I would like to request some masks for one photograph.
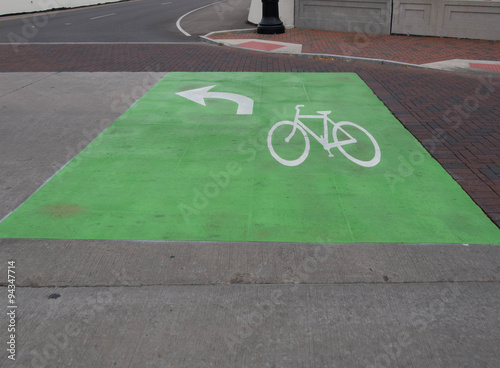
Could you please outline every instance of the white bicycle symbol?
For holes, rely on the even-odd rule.
[[[272,156],[280,163],[287,166],[296,166],[302,163],[307,158],[310,149],[309,134],[318,141],[329,154],[329,157],[334,157],[330,150],[336,147],[351,161],[361,166],[368,167],[372,167],[378,164],[381,158],[381,153],[379,145],[371,134],[364,128],[354,123],[346,121],[341,121],[336,123],[327,117],[332,111],[317,111],[318,115],[300,115],[300,107],[304,107],[304,105],[297,105],[294,122],[288,121],[281,121],[273,125],[269,132],[267,140],[269,150]],[[345,145],[354,144],[359,142],[343,128],[348,126],[355,128],[368,137],[372,145],[373,157],[368,160],[364,160],[358,159],[350,155],[344,148]],[[277,130],[281,131],[276,136],[285,136],[284,141],[280,137],[274,144],[275,146],[282,145],[289,142],[294,136],[297,130],[301,132],[305,142],[305,147],[303,153],[296,159],[291,160],[282,158],[275,150],[272,139],[273,135]],[[317,135],[303,123],[299,119],[323,119],[324,127],[324,135],[320,136]],[[332,136],[334,142],[329,142],[328,129],[328,122],[333,125]],[[348,138],[339,140],[338,135],[340,132]],[[349,130],[353,133],[352,129]]]

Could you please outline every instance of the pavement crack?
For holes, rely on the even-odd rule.
[[[36,83],[37,83],[51,77],[55,75],[60,74],[60,72],[56,72],[39,79],[35,80],[16,89],[0,96],[0,98],[2,98],[9,95],[17,92]]]

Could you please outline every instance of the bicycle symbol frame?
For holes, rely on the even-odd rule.
[[[308,134],[318,141],[329,154],[329,158],[334,156],[331,152],[331,148],[338,148],[341,153],[347,158],[358,165],[366,167],[372,167],[377,165],[381,159],[381,153],[379,145],[373,136],[364,128],[354,123],[347,121],[341,121],[335,124],[328,116],[332,111],[317,111],[318,115],[300,115],[300,108],[305,105],[298,105],[295,107],[296,111],[294,122],[288,121],[281,121],[273,125],[269,132],[267,140],[268,147],[272,156],[280,163],[286,166],[296,166],[304,162],[309,153],[310,145]],[[293,128],[290,134],[283,140],[288,144],[297,131],[301,132],[305,140],[305,148],[303,153],[297,159],[291,160],[284,159],[277,154],[272,144],[272,135],[276,130],[285,125],[291,125]],[[343,146],[357,143],[357,140],[342,127],[349,126],[356,128],[368,137],[373,145],[375,153],[373,158],[369,160],[361,160],[354,157],[345,151]],[[324,131],[324,135],[318,136],[299,119],[323,119]],[[328,123],[333,124],[332,134],[333,142],[329,142],[328,127]],[[337,136],[339,131],[349,138],[340,141]]]

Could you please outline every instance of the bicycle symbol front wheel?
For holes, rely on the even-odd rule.
[[[363,156],[363,159],[353,157],[352,154],[347,152],[343,145],[338,145],[338,149],[351,161],[361,166],[368,167],[372,167],[378,164],[381,158],[381,153],[379,145],[373,136],[364,128],[354,123],[346,121],[342,121],[335,124],[333,128],[333,138],[335,142],[339,141],[338,137],[339,131],[350,136],[355,139],[355,143],[351,145],[356,146],[363,146],[358,148],[355,153],[359,158],[359,154]],[[351,144],[347,144],[344,146],[350,146]],[[353,127],[351,128],[344,129],[347,127]],[[348,129],[350,133],[347,132]]]
[[[308,136],[305,130],[295,123],[288,121],[282,121],[275,124],[269,132],[267,141],[269,150],[272,156],[280,163],[286,166],[296,166],[302,163],[307,158],[310,148],[310,144]],[[298,130],[303,134],[295,134]],[[295,158],[299,154],[301,155],[297,158]]]

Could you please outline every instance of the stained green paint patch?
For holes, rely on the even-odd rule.
[[[484,243],[499,244],[500,231],[441,167],[403,127],[357,75],[348,73],[320,74],[290,73],[170,73],[35,194],[0,224],[0,237],[42,238],[239,241],[327,242]],[[326,115],[335,122],[348,121],[357,125],[344,124],[335,134],[340,142],[354,137],[357,142],[330,148],[333,158],[306,128],[297,128],[289,142],[284,141],[294,131],[292,122],[277,126],[268,143],[268,134],[279,121],[294,121],[297,104],[302,115],[318,115],[317,111],[332,111]],[[237,114],[238,103],[222,98],[208,98],[204,107],[176,93],[215,85],[209,92],[238,94],[254,100],[252,114]],[[304,117],[299,121],[321,139],[324,120]],[[270,145],[282,162],[295,162],[295,166],[286,166],[271,154]],[[328,123],[327,133],[332,143],[333,124]],[[310,148],[300,164],[295,161],[306,152],[306,139]],[[381,148],[378,159],[374,142]]]

